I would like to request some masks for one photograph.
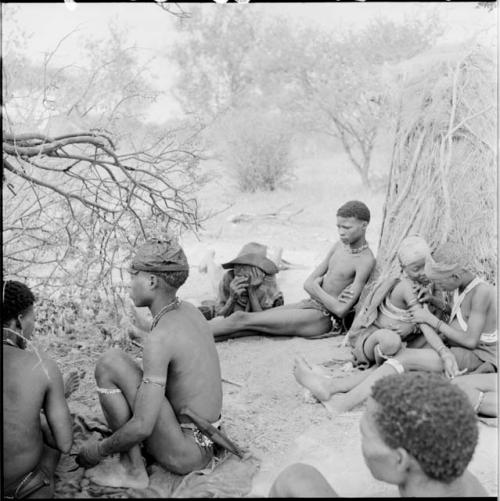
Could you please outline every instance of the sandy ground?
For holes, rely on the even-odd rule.
[[[362,460],[358,427],[360,409],[332,420],[322,404],[306,402],[303,389],[295,382],[292,372],[294,356],[303,355],[312,363],[325,363],[332,359],[347,360],[349,353],[340,346],[341,337],[313,341],[299,338],[249,337],[217,343],[223,377],[233,383],[223,383],[224,394],[223,413],[229,436],[241,445],[248,446],[261,461],[260,470],[254,479],[251,495],[266,496],[275,477],[286,465],[299,460],[315,465],[325,474],[342,496],[397,496],[395,488],[373,480]],[[202,191],[199,198],[202,211],[228,209],[206,223],[198,236],[186,235],[181,239],[191,265],[190,277],[179,293],[181,298],[199,305],[203,299],[214,299],[213,285],[207,276],[199,273],[198,266],[208,249],[213,249],[218,263],[234,258],[244,242],[257,241],[272,247],[283,247],[283,259],[301,266],[278,274],[278,282],[288,303],[304,298],[303,282],[337,239],[335,224],[335,211],[342,203],[353,198],[365,201],[372,211],[372,221],[368,228],[367,239],[375,253],[381,222],[384,191],[371,192],[360,186],[358,179],[343,154],[299,160],[296,174],[297,178],[291,190],[278,190],[271,193],[241,194],[235,190],[219,165],[207,165],[213,179]],[[64,372],[75,366],[87,371],[81,387],[72,398],[75,405],[87,407],[91,415],[101,416],[93,379],[93,363],[106,346],[93,339],[82,338],[77,345],[69,340],[51,340],[50,348],[58,354],[59,364]],[[480,445],[477,450],[473,470],[485,484],[491,495],[497,494],[497,457],[495,448],[497,429],[482,426]],[[88,496],[84,480],[83,492],[69,486],[68,482],[59,482],[57,497]],[[243,213],[258,216],[248,222],[234,223],[234,216]],[[261,216],[277,210],[278,217],[265,219]],[[386,161],[378,151],[379,162]]]

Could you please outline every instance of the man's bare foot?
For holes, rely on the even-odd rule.
[[[73,393],[78,389],[80,382],[81,378],[77,370],[71,370],[64,380],[64,394],[66,399]]]
[[[329,399],[321,402],[326,409],[327,409],[329,413],[331,418],[343,413],[348,412],[348,409],[345,408],[345,399],[344,395],[340,394],[335,394]]]
[[[309,390],[318,400],[323,401],[327,400],[331,397],[331,392],[329,388],[329,378],[318,373],[312,369],[303,358],[296,358],[293,371],[297,382]]]
[[[149,478],[144,466],[138,467],[124,466],[128,463],[113,458],[112,460],[106,460],[94,467],[86,470],[85,476],[95,483],[102,486],[141,489],[145,489],[149,484]]]

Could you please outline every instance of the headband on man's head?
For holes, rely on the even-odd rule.
[[[167,236],[164,240],[156,239],[152,239],[140,246],[130,265],[130,271],[142,271],[154,273],[158,273],[176,271],[189,271],[189,266],[184,251],[175,238]]]
[[[426,259],[424,271],[425,274],[429,280],[436,280],[449,278],[452,274],[458,272],[461,268],[460,264],[456,263],[451,263],[437,262],[429,255]]]

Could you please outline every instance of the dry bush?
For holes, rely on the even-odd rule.
[[[294,166],[292,161],[290,148],[292,137],[291,129],[283,118],[270,113],[264,113],[259,110],[244,110],[228,114],[220,126],[223,155],[231,176],[236,180],[239,189],[244,192],[267,191],[273,191],[280,187],[286,187],[293,177]]]

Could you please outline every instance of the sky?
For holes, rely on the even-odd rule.
[[[2,42],[12,40],[13,32],[10,12],[13,6],[17,11],[16,17],[20,28],[28,35],[19,42],[26,42],[26,54],[35,60],[43,60],[44,53],[52,51],[63,37],[72,31],[77,30],[59,47],[57,62],[64,62],[75,58],[78,53],[82,37],[97,38],[106,36],[110,22],[127,28],[131,42],[142,48],[142,57],[158,56],[159,63],[154,70],[163,88],[169,88],[175,80],[175,73],[164,57],[166,48],[176,41],[176,33],[174,27],[175,17],[165,12],[153,2],[137,4],[131,1],[118,3],[104,2],[88,4],[70,3],[2,4]],[[325,3],[283,3],[275,4],[253,3],[247,4],[229,4],[223,7],[241,9],[247,8],[258,9],[271,16],[286,16],[298,23],[330,29],[359,28],[378,17],[401,21],[425,14],[440,15],[447,29],[441,43],[452,43],[468,39],[476,32],[483,30],[482,39],[492,46],[496,44],[498,29],[498,8],[492,12],[476,7],[476,2],[413,2],[339,3],[335,2]],[[180,110],[170,96],[166,95],[149,111],[148,118],[153,121],[160,121],[165,117],[165,113],[180,114]],[[183,3],[184,9],[189,10],[189,4]],[[212,4],[205,4],[208,9]]]

